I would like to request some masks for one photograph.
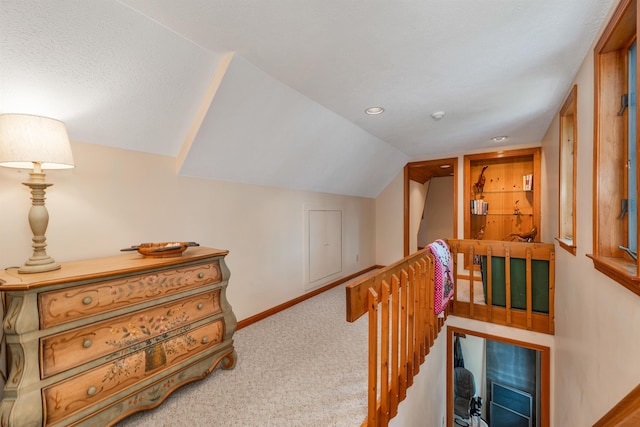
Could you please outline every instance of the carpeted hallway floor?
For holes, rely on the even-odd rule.
[[[236,332],[234,338],[238,357],[236,367],[228,371],[218,369],[205,379],[188,385],[176,391],[159,408],[135,414],[117,423],[118,427],[214,426],[218,427],[235,426],[249,427],[253,426],[304,427],[353,426],[360,425],[367,416],[367,320],[365,315],[352,324],[345,321],[345,292],[343,284],[279,313]]]

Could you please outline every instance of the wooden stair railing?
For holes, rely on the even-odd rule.
[[[449,239],[447,242],[451,249],[454,265],[455,290],[450,314],[467,318],[550,334],[554,334],[555,255],[554,244],[480,240]],[[525,259],[525,278],[526,306],[520,309],[512,307],[512,295],[511,272],[512,260]],[[486,280],[486,304],[477,304],[474,299],[474,282],[482,282],[483,278],[476,276],[479,272],[473,261],[484,257],[486,268],[485,276]],[[532,264],[537,260],[548,261],[548,277],[543,277],[549,283],[544,285],[544,289],[540,288],[540,283],[534,283]],[[498,272],[505,280],[499,286],[504,286],[505,298],[504,306],[497,305],[492,301],[493,287],[498,286],[493,279]],[[548,312],[533,311],[534,292],[548,292]],[[492,260],[495,256],[504,258],[504,271],[500,272],[492,271]],[[468,301],[459,301],[460,286],[469,286]]]
[[[399,403],[405,399],[407,388],[413,384],[413,380],[442,327],[446,316],[439,318],[434,314],[434,259],[428,248],[426,248],[374,273],[370,274],[346,287],[347,319],[351,323],[368,312],[369,336],[368,386],[368,415],[362,426],[387,426],[390,419],[396,415]]]

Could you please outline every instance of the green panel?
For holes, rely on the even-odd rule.
[[[549,263],[545,260],[532,260],[532,310],[535,312],[548,313],[549,287]],[[526,259],[511,259],[510,262],[511,297],[511,308],[526,310]],[[505,279],[506,275],[505,268],[505,257],[491,257],[492,267],[492,305],[506,307],[506,300]],[[485,301],[487,300],[487,257],[482,255],[481,267]]]

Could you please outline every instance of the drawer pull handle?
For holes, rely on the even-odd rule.
[[[87,389],[87,394],[88,396],[92,396],[96,394],[97,390],[98,389],[94,386],[92,386]]]
[[[92,303],[92,298],[90,297],[85,297],[82,301],[82,302],[84,305],[88,305]]]
[[[88,339],[87,339],[83,341],[83,346],[84,348],[88,348],[92,346],[92,340]]]
[[[208,339],[207,337],[203,337],[201,341],[202,344],[204,344],[208,343]]]
[[[202,303],[200,303],[197,305],[197,309],[199,310],[202,310],[204,306]]]
[[[198,273],[198,277],[199,279],[203,279],[205,275],[203,272],[199,272],[201,273]]]

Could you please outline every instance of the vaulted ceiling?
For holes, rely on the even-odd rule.
[[[573,78],[615,0],[352,0],[0,0],[0,113],[33,113],[64,120],[72,140],[175,157],[178,174],[207,178],[368,197],[376,197],[409,160],[443,156],[473,150],[539,142],[568,91]],[[364,109],[374,106],[384,107],[383,115],[365,115]],[[496,144],[491,137],[506,135],[508,140]],[[440,111],[446,114],[438,121],[431,114]]]

